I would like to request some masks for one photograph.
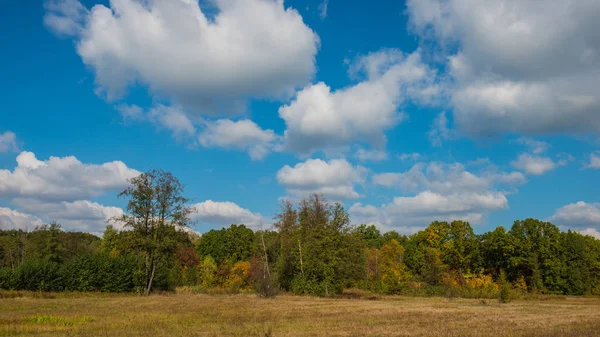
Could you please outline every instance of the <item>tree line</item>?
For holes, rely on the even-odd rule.
[[[199,235],[186,229],[192,213],[180,182],[168,172],[154,170],[131,179],[131,185],[119,195],[127,199],[126,214],[113,220],[100,238],[88,233],[66,232],[56,223],[42,226],[30,232],[19,230],[0,230],[0,288],[13,290],[135,292],[147,294],[154,290],[187,289],[191,291],[254,291],[263,296],[271,296],[280,291],[316,295],[335,295],[351,287],[384,294],[441,295],[480,297],[495,297],[504,292],[580,295],[600,295],[600,240],[571,231],[563,232],[554,224],[534,219],[516,220],[509,229],[501,227],[483,234],[476,234],[468,222],[461,221],[443,222],[435,221],[418,233],[408,236],[392,231],[382,233],[373,225],[352,225],[348,213],[340,203],[331,203],[316,194],[296,203],[285,201],[281,204],[272,229],[255,231],[240,223]]]

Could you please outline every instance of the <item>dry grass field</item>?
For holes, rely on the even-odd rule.
[[[211,296],[207,295],[178,294],[141,297],[130,295],[58,295],[54,298],[21,297],[0,299],[0,336],[255,336],[600,336],[600,298],[551,297],[532,300],[517,300],[505,305],[489,300],[403,297],[383,297],[375,300],[361,299],[338,299],[286,296],[280,296],[274,299],[262,299],[252,295]]]

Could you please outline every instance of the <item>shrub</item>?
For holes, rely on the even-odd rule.
[[[30,260],[32,261],[27,261],[14,270],[11,280],[11,288],[19,290],[43,291],[62,290],[60,286],[61,282],[59,275],[59,268],[56,263],[43,260]]]

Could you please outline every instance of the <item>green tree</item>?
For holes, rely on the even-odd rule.
[[[406,288],[411,277],[403,261],[405,249],[395,240],[393,239],[381,247],[379,254],[378,261],[383,291],[387,293],[400,293],[402,289]]]
[[[172,174],[161,170],[152,170],[130,180],[130,186],[118,195],[128,199],[127,213],[117,220],[123,223],[125,227],[131,229],[133,246],[144,257],[143,272],[143,284],[144,292],[147,296],[151,291],[157,268],[167,259],[168,255],[173,253],[176,246],[175,234],[177,229],[188,226],[191,210],[187,205],[188,199],[183,196],[184,187]]]
[[[362,224],[356,227],[356,231],[360,236],[365,243],[366,247],[371,248],[380,248],[382,243],[382,236],[380,232],[375,225],[368,225]]]
[[[233,263],[240,261],[247,261],[251,258],[255,248],[255,236],[253,231],[244,225],[239,225],[233,224],[229,227],[218,230],[211,230],[203,234],[196,245],[196,250],[200,256],[210,256],[215,259],[216,263],[220,264],[227,260]]]

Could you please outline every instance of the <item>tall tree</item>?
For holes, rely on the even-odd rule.
[[[152,170],[130,180],[130,186],[120,193],[119,197],[128,198],[127,213],[117,220],[123,223],[125,227],[131,229],[133,237],[133,246],[143,257],[144,292],[147,296],[151,291],[157,267],[168,255],[173,253],[176,246],[176,241],[173,237],[177,229],[187,227],[189,223],[189,217],[192,210],[187,205],[188,199],[183,196],[184,187],[171,173],[160,170]]]

